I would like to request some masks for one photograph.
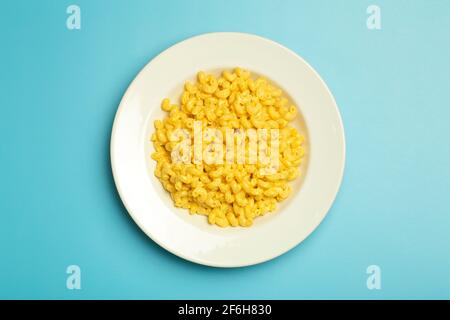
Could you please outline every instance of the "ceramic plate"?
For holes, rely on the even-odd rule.
[[[304,240],[323,220],[334,200],[342,180],[345,158],[345,142],[342,122],[335,100],[324,82],[313,68],[294,52],[270,40],[253,35],[238,33],[210,33],[187,39],[167,49],[147,64],[136,77],[127,90],[118,108],[113,127],[111,141],[111,157],[114,179],[121,198],[130,215],[141,229],[154,241],[167,250],[180,257],[201,264],[220,267],[234,267],[251,265],[263,262],[283,254]],[[209,225],[203,215],[190,215],[186,210],[174,208],[170,197],[153,174],[155,163],[150,157],[152,150],[150,135],[153,130],[153,120],[164,117],[160,107],[161,100],[166,96],[178,101],[185,81],[194,81],[196,73],[200,70],[216,73],[224,69],[233,69],[237,65],[257,75],[262,75],[281,88],[298,108],[301,115],[295,124],[307,138],[306,153],[301,176],[293,185],[293,195],[278,206],[277,211],[255,219],[252,228],[221,228]]]

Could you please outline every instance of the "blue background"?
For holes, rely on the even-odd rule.
[[[110,0],[36,1],[8,0],[0,4],[0,107],[0,256],[0,298],[331,298],[450,298],[450,213],[449,206],[450,174],[449,165],[450,105],[449,101],[450,41],[450,0],[386,1],[345,0],[337,1],[114,1]],[[338,102],[346,130],[347,160],[344,180],[336,201],[324,222],[305,242],[281,257],[260,265],[238,269],[218,269],[192,264],[167,253],[144,235],[128,216],[117,195],[110,170],[109,143],[112,121],[121,97],[136,74],[148,61],[170,45],[194,35],[215,31],[236,31],[254,33],[274,40],[292,49],[312,64],[328,84]],[[71,264],[80,265],[82,272],[82,290],[66,290],[66,267]],[[372,264],[380,265],[382,272],[382,290],[368,290],[366,268]],[[368,30],[366,9],[371,3],[381,6],[382,30]],[[81,6],[81,30],[68,30],[66,9],[71,3]]]

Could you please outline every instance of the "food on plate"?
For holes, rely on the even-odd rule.
[[[218,76],[199,71],[195,83],[186,82],[179,103],[173,104],[167,97],[162,101],[161,107],[167,114],[164,119],[154,121],[155,129],[151,137],[155,151],[151,154],[156,163],[154,173],[171,197],[176,207],[187,209],[192,214],[206,215],[208,223],[222,227],[235,226],[250,227],[253,223],[254,219],[276,209],[277,202],[281,202],[289,197],[292,191],[290,181],[297,179],[300,172],[299,167],[305,155],[305,138],[291,123],[298,115],[297,107],[291,104],[282,91],[263,77],[253,77],[250,72],[237,67],[233,71],[225,70]]]

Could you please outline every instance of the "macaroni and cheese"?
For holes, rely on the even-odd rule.
[[[155,175],[170,194],[176,207],[185,208],[192,214],[206,215],[209,223],[221,227],[235,226],[250,227],[254,219],[276,209],[276,203],[287,199],[292,191],[289,182],[299,177],[299,167],[305,154],[304,143],[305,137],[289,124],[298,114],[297,108],[284,97],[282,90],[270,83],[264,77],[253,78],[249,71],[237,68],[232,71],[224,71],[219,77],[199,71],[196,83],[187,82],[178,104],[174,104],[167,98],[162,101],[161,108],[168,113],[165,118],[154,122],[155,130],[151,137],[155,151],[151,156],[156,162]]]

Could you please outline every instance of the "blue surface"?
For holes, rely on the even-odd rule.
[[[114,1],[110,0],[38,1],[7,0],[0,4],[1,73],[0,158],[0,298],[361,298],[450,298],[450,213],[449,206],[450,172],[449,168],[450,104],[448,96],[450,79],[450,0],[419,1],[355,0],[330,1],[247,1]],[[213,31],[237,31],[253,33],[275,40],[297,52],[315,67],[335,95],[344,121],[347,143],[347,162],[343,184],[332,210],[317,230],[302,244],[280,258],[254,267],[227,270],[205,267],[186,262],[166,252],[146,237],[128,216],[117,195],[110,171],[109,142],[113,118],[122,95],[136,74],[150,59],[169,46],[190,36]],[[66,289],[66,266],[78,264],[82,271],[82,290]],[[81,7],[81,30],[67,30],[66,25],[66,7],[74,3]],[[366,268],[372,264],[379,265],[382,271],[382,290],[368,290]],[[368,30],[366,7],[374,3],[381,7],[382,30]]]

